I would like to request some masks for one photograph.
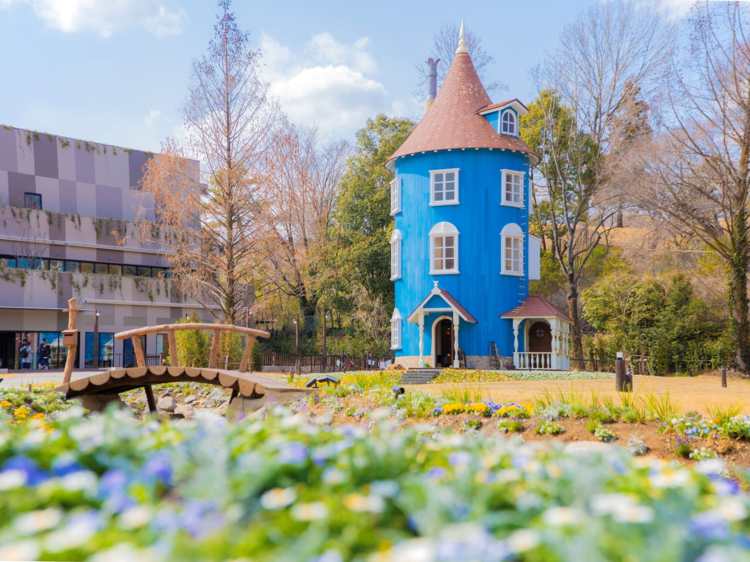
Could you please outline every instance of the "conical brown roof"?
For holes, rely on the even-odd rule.
[[[446,78],[433,103],[413,132],[389,160],[390,162],[399,157],[428,151],[470,148],[483,148],[516,150],[536,157],[535,153],[519,138],[512,136],[499,134],[484,116],[480,116],[477,112],[490,106],[492,102],[485,90],[478,76],[468,53],[459,52],[455,56]]]

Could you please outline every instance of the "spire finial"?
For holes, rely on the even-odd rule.
[[[459,37],[459,45],[456,51],[456,54],[461,53],[468,53],[468,50],[466,40],[465,25],[463,20],[462,20]]]

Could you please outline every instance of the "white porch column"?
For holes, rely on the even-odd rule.
[[[517,319],[518,318],[513,318],[512,322],[513,322],[514,346],[514,356],[513,358],[515,368],[520,368],[518,353],[518,339],[519,327],[521,320]]]
[[[420,312],[418,316],[419,334],[419,367],[424,367],[423,354],[423,350],[424,346],[423,342],[424,322],[424,315]]]
[[[453,365],[457,370],[460,366],[459,357],[458,359],[459,341],[458,337],[459,333],[459,316],[455,311],[453,314],[454,346],[454,360]]]
[[[554,318],[550,320],[550,328],[552,341],[551,352],[552,350],[551,361],[551,368],[554,369],[559,368],[559,363],[558,358],[560,339],[560,333],[558,329],[558,320]]]

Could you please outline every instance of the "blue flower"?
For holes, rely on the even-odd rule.
[[[308,450],[306,446],[299,442],[290,442],[285,445],[279,453],[277,460],[283,464],[292,464],[304,461],[308,455]]]
[[[86,470],[81,465],[72,458],[61,457],[54,461],[51,468],[54,476],[61,477],[78,471]]]
[[[3,464],[2,469],[3,471],[10,470],[15,470],[23,472],[26,477],[26,485],[31,486],[35,486],[40,484],[50,478],[49,474],[45,471],[39,468],[36,462],[24,456],[14,456]]]
[[[690,520],[689,527],[691,531],[696,533],[705,539],[712,540],[723,540],[729,536],[729,530],[727,521],[716,513],[708,511],[696,515]]]
[[[431,479],[441,479],[445,477],[447,473],[445,469],[441,467],[432,467],[427,473],[427,477]]]
[[[165,454],[160,454],[150,458],[143,467],[143,473],[148,479],[152,479],[168,485],[172,480],[173,470],[168,458]]]

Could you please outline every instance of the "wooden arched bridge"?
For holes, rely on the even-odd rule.
[[[119,340],[131,339],[138,367],[113,370],[71,381],[71,373],[66,369],[62,385],[53,390],[63,393],[69,398],[96,395],[102,396],[113,395],[139,388],[144,388],[150,411],[157,411],[152,385],[174,382],[197,382],[213,385],[232,390],[232,400],[239,397],[251,399],[260,398],[269,392],[304,394],[302,390],[267,377],[247,373],[251,350],[256,337],[269,338],[268,332],[226,324],[185,323],[145,327],[117,333],[114,339]],[[213,335],[208,368],[180,367],[175,334],[177,330],[202,330],[213,331]],[[222,331],[242,333],[247,337],[239,371],[216,369]],[[139,338],[145,334],[168,333],[170,366],[148,367]]]

